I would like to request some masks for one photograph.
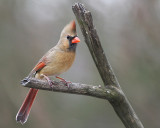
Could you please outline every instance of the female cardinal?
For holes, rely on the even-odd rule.
[[[52,48],[40,59],[38,63],[33,69],[28,76],[29,79],[34,73],[35,78],[42,79],[46,79],[51,85],[51,80],[46,76],[57,76],[55,77],[64,80],[56,75],[58,75],[68,70],[71,66],[72,65],[75,58],[75,54],[77,43],[81,41],[80,40],[77,35],[76,32],[76,25],[74,20],[64,27],[64,28],[61,33],[60,38],[56,46]],[[23,124],[27,121],[33,102],[38,91],[38,89],[33,89],[31,88],[16,116],[16,119],[17,121],[22,123]]]

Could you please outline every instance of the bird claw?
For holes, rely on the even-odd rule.
[[[56,78],[61,80],[61,82],[62,82],[68,87],[70,86],[68,85],[72,83],[70,81],[66,81],[66,80],[60,77],[56,76]]]
[[[53,88],[53,86],[54,82],[48,77],[45,75],[41,74],[47,81],[50,87]]]
[[[55,82],[54,82],[47,76],[43,74],[41,74],[47,81],[51,88],[53,88],[53,85],[55,85]],[[56,78],[61,80],[61,82],[62,82],[68,87],[70,86],[68,85],[72,83],[70,81],[66,81],[66,80],[60,77],[56,76]]]
[[[61,82],[65,83],[65,84],[68,88],[70,83],[71,85],[71,82],[69,81],[63,81]]]
[[[48,83],[49,84],[51,88],[53,88],[54,82],[51,80],[49,80]]]

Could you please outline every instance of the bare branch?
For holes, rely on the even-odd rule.
[[[93,22],[91,12],[85,9],[84,5],[80,4],[81,3],[77,3],[71,7],[76,17],[80,27],[86,43],[89,49],[95,63],[102,79],[104,84],[106,88],[114,88],[112,87],[118,88],[116,93],[117,93],[118,96],[115,98],[115,97],[112,99],[108,99],[109,103],[110,102],[114,109],[117,114],[123,123],[126,127],[127,128],[143,128],[143,126],[141,122],[131,106],[127,98],[121,89],[121,88],[113,71],[109,62],[106,57],[102,47],[96,30],[93,24]],[[119,95],[119,92],[121,92],[121,95]]]
[[[107,86],[111,85],[116,87],[120,87],[116,78],[113,72],[109,62],[106,57],[102,47],[96,30],[93,24],[93,22],[91,12],[85,9],[84,5],[78,3],[72,6],[72,8],[74,13],[76,17],[82,32],[86,43],[89,49],[95,63],[99,72],[104,83],[104,85],[108,85]]]
[[[34,78],[26,79],[25,77],[25,79],[21,81],[21,84],[25,87],[34,88],[44,90],[60,92],[66,93],[77,94],[90,96],[103,99],[115,99],[113,98],[117,96],[117,89],[115,88],[110,89],[104,88],[104,87],[100,85],[96,86],[84,84],[76,83],[68,83],[68,86],[66,86],[66,83],[61,82],[53,81],[53,86],[51,87],[48,83],[47,81],[42,80]],[[121,95],[121,93],[118,94]]]

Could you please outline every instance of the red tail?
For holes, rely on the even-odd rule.
[[[32,105],[36,95],[38,91],[38,89],[33,89],[31,88],[23,103],[16,116],[16,120],[17,122],[21,122],[23,124],[27,121],[31,108]]]

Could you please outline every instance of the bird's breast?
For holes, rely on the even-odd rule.
[[[53,55],[49,55],[48,58],[48,62],[46,66],[39,72],[39,74],[43,74],[49,76],[58,75],[66,71],[70,68],[74,61],[75,57],[75,52],[64,52],[60,51],[58,52],[54,52]]]

